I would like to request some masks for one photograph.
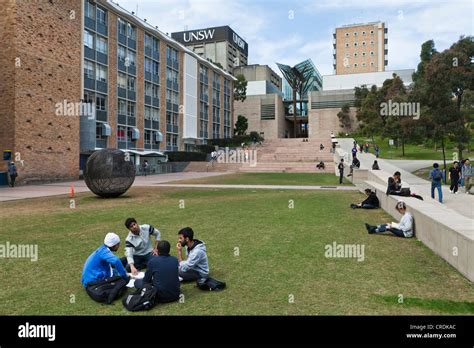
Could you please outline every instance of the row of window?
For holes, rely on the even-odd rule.
[[[360,65],[357,63],[355,63],[354,62],[353,67],[357,68]],[[366,67],[366,63],[364,62],[362,63],[361,64],[362,67]],[[374,62],[370,62],[370,66],[372,67],[374,66]],[[350,64],[346,64],[345,67],[346,68],[350,68]]]
[[[118,33],[127,37],[131,40],[136,40],[136,27],[131,24],[120,18],[118,18]]]
[[[366,56],[366,52],[361,52],[361,54],[364,58]],[[354,52],[353,56],[356,57],[358,57],[358,52]],[[374,56],[374,52],[372,50],[370,53],[370,56]],[[351,54],[347,53],[346,52],[345,57],[350,57],[350,55]]]
[[[354,47],[358,47],[358,42],[354,42],[353,45]],[[366,47],[364,46],[366,46],[366,42],[364,41],[361,42],[362,46]],[[351,46],[350,45],[349,43],[345,43],[345,46],[346,48]],[[373,46],[374,46],[374,41],[370,41],[370,45]]]
[[[107,11],[99,6],[95,6],[95,4],[89,0],[85,2],[85,16],[93,20],[97,19],[98,22],[104,25],[107,25]]]
[[[99,35],[96,36],[96,35],[87,30],[84,30],[84,45],[89,48],[93,50],[96,50],[104,54],[107,54],[108,48],[108,46],[107,39]]]
[[[366,36],[367,32],[366,34],[366,31],[363,31],[361,32],[362,36]],[[353,32],[353,36],[356,37],[358,36],[358,32]],[[370,35],[374,35],[374,30],[370,30]],[[350,35],[347,31],[345,34],[345,37],[349,37]]]
[[[96,63],[86,60],[84,60],[84,74],[86,78],[93,79],[103,82],[107,82],[107,67],[98,63]]]

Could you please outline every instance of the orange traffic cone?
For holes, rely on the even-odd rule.
[[[70,187],[70,197],[73,198],[74,198],[75,193],[74,188],[74,187],[72,184]]]

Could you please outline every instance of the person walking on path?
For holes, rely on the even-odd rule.
[[[458,161],[454,161],[453,166],[449,168],[449,178],[451,183],[450,188],[450,193],[457,194],[458,190],[460,175],[460,170]]]
[[[434,200],[435,196],[435,189],[439,190],[438,191],[438,198],[440,203],[442,203],[443,198],[442,191],[442,186],[443,174],[439,167],[438,163],[434,163],[433,166],[434,169],[430,172],[429,177],[430,180],[431,178],[431,196]]]
[[[473,169],[471,165],[469,159],[466,159],[463,168],[463,174],[465,189],[465,193],[469,194],[471,188],[473,184],[474,168]]]
[[[343,183],[344,167],[344,159],[341,159],[339,165],[338,163],[339,177],[339,184],[341,184]]]
[[[374,149],[376,158],[379,158],[379,154],[380,150],[378,146],[379,145],[374,145]]]
[[[14,187],[15,185],[15,181],[18,175],[16,166],[14,162],[11,162],[10,167],[9,165],[8,171],[10,178],[10,183],[11,187]]]

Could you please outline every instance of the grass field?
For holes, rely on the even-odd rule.
[[[375,141],[380,149],[380,158],[387,159],[402,159],[425,160],[442,160],[443,156],[441,148],[439,148],[435,151],[434,147],[427,147],[422,145],[410,144],[405,144],[405,156],[402,156],[402,149],[400,145],[398,148],[389,145],[389,139],[383,139],[380,137],[375,137]],[[450,145],[448,145],[445,151],[446,159],[451,162],[453,158],[453,153],[457,153],[457,149]],[[374,153],[373,145],[371,138],[357,137],[355,138],[359,144],[364,143],[370,143],[369,153]],[[463,158],[474,157],[474,152],[463,151]],[[474,149],[474,141],[470,146]]]
[[[187,184],[211,184],[256,185],[294,185],[317,186],[339,186],[339,178],[331,173],[248,173],[235,173],[231,174],[228,174],[203,178],[177,181],[172,183]],[[345,177],[342,185],[352,185]]]
[[[69,209],[69,197],[63,196],[0,203],[0,243],[38,244],[39,258],[37,262],[24,259],[0,259],[0,315],[271,315],[446,314],[474,314],[474,286],[448,264],[415,239],[402,239],[387,235],[368,235],[363,226],[363,222],[380,223],[394,220],[381,210],[352,210],[347,207],[352,202],[362,200],[362,195],[357,192],[209,189],[133,188],[123,198],[104,200],[87,193],[76,195],[76,209]],[[126,232],[122,221],[132,215],[142,223],[150,223],[161,230],[162,236],[174,246],[179,228],[190,225],[195,231],[196,237],[206,242],[212,276],[227,283],[227,289],[219,293],[205,292],[197,289],[193,283],[183,284],[184,302],[159,305],[149,312],[127,313],[119,300],[109,306],[95,303],[87,296],[80,282],[84,261],[102,242],[106,232],[116,231],[124,241]],[[362,244],[365,248],[364,259],[361,263],[354,258],[325,258],[325,246],[334,243]],[[294,200],[294,209],[289,208],[289,200]],[[118,255],[123,256],[123,244]],[[401,294],[405,302],[398,303]],[[184,209],[178,206],[184,202]]]

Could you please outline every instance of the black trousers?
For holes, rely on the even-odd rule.
[[[459,183],[459,178],[452,178],[451,180],[450,191],[456,192],[458,191]]]
[[[343,171],[340,171],[339,174],[339,183],[342,184],[343,182]]]
[[[16,178],[16,175],[10,175],[11,188],[12,187],[14,187]]]

